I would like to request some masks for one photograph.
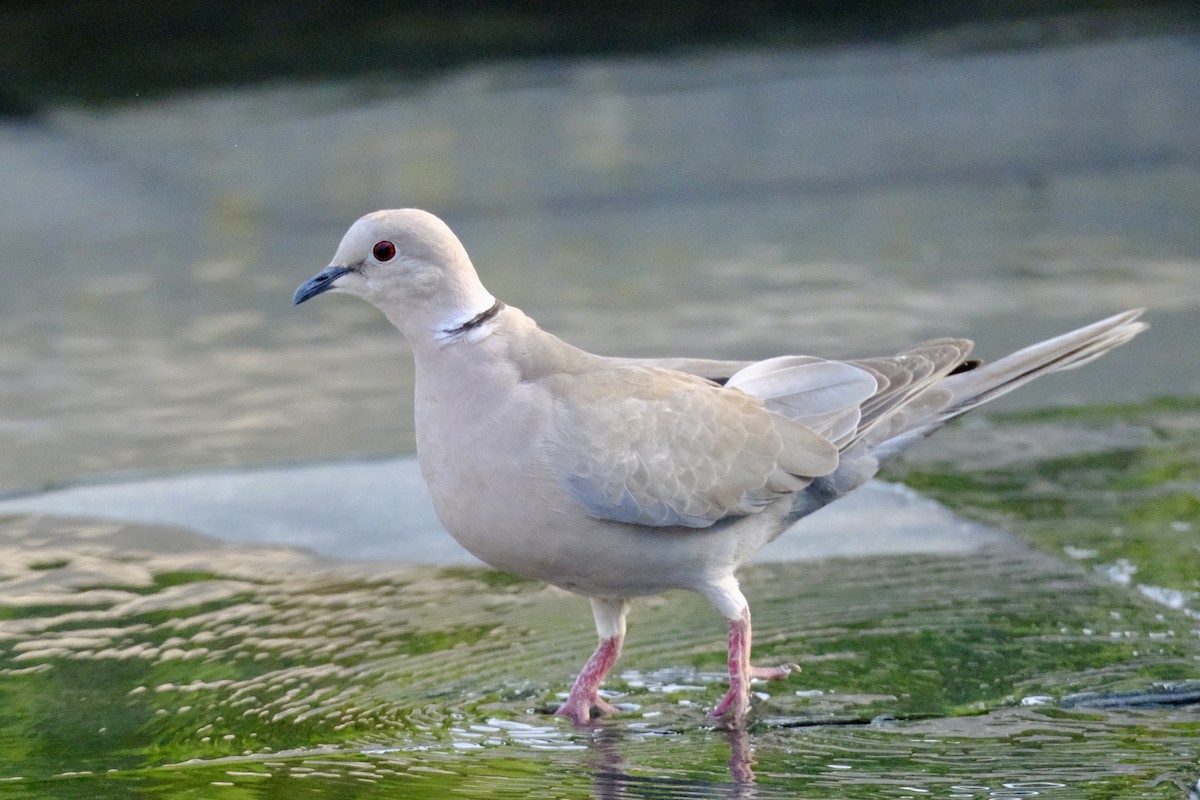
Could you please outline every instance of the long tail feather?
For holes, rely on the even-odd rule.
[[[1025,348],[991,363],[985,363],[975,369],[947,377],[941,385],[953,393],[953,400],[943,413],[942,420],[954,417],[1005,394],[1034,379],[1043,375],[1075,368],[1086,364],[1128,341],[1149,326],[1138,319],[1145,309],[1134,309]]]
[[[886,424],[866,438],[867,452],[881,464],[934,432],[949,420],[1011,391],[1038,377],[1084,365],[1129,340],[1147,328],[1147,324],[1137,320],[1145,309],[1134,309],[1025,348],[998,360],[948,375],[891,417]]]

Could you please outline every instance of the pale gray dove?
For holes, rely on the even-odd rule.
[[[584,352],[543,331],[520,310],[497,300],[484,288],[462,243],[440,219],[422,210],[377,211],[356,221],[343,238],[331,264],[295,291],[296,305],[327,291],[355,295],[376,306],[409,341],[415,357],[415,428],[419,463],[438,515],[448,530],[469,552],[497,568],[590,597],[600,642],[557,713],[580,723],[615,710],[597,691],[621,651],[630,599],[681,588],[706,596],[728,620],[729,690],[711,713],[739,726],[747,713],[752,678],[782,679],[796,666],[752,667],[750,612],[733,572],[795,521],[858,487],[878,471],[880,464],[957,416],[1040,375],[1083,365],[1146,329],[1135,309],[1016,352],[989,365],[967,359],[973,342],[950,338],[928,341],[894,355],[841,362],[808,356],[786,356],[755,362],[610,358]]]

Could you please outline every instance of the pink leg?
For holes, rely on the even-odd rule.
[[[750,683],[754,679],[783,680],[792,672],[800,669],[798,665],[788,664],[777,667],[763,668],[755,667],[750,664],[752,634],[751,619],[748,606],[743,606],[737,616],[728,620],[729,633],[728,660],[730,679],[728,691],[711,713],[710,717],[719,718],[729,715],[731,727],[739,727],[744,720],[749,708]]]
[[[573,720],[578,725],[583,725],[590,721],[593,708],[597,708],[601,715],[615,713],[618,709],[599,697],[598,690],[604,678],[618,659],[622,643],[621,635],[602,640],[574,683],[567,699],[555,713]]]
[[[628,610],[628,601],[592,598],[591,602],[600,642],[574,683],[566,701],[555,713],[573,720],[578,725],[584,725],[590,721],[594,708],[602,715],[615,713],[619,710],[598,695],[600,685],[619,657],[625,632],[625,617]]]

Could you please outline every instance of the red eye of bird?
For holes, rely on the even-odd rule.
[[[392,259],[396,254],[396,248],[392,242],[384,240],[376,243],[373,248],[373,254],[376,259],[381,262],[386,262]]]

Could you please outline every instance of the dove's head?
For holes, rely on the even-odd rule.
[[[296,305],[328,291],[358,296],[380,309],[410,340],[429,335],[443,340],[476,318],[497,308],[497,302],[480,282],[463,245],[445,223],[432,214],[416,209],[376,211],[357,220],[344,235],[331,264],[297,289],[293,299]]]

